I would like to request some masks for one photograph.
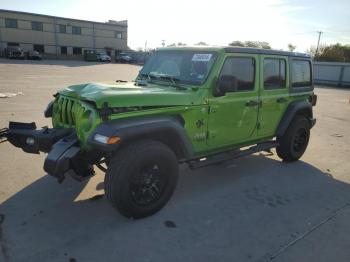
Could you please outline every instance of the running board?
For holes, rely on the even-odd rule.
[[[278,141],[268,141],[270,142],[266,142],[260,143],[243,150],[236,150],[220,153],[203,158],[194,160],[192,160],[188,162],[190,169],[195,169],[204,167],[215,164],[219,164],[230,160],[245,156],[262,151],[268,151],[273,148],[274,148],[278,145]]]

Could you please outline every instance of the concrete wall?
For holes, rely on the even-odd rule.
[[[17,43],[26,51],[33,50],[33,44],[44,44],[45,54],[50,55],[56,55],[61,56],[61,47],[67,47],[68,56],[73,56],[73,47],[81,47],[83,53],[85,49],[95,49],[99,51],[107,49],[111,51],[111,55],[114,56],[115,50],[127,50],[127,22],[105,23],[96,22],[57,17],[12,11],[4,10],[0,10],[0,51],[7,47],[7,43],[12,42]],[[6,28],[5,23],[6,18],[17,19],[17,28]],[[43,31],[38,31],[32,30],[32,21],[43,22]],[[81,28],[81,35],[72,34],[72,26],[76,26]],[[66,25],[66,33],[59,33],[59,25]],[[122,32],[122,39],[116,38],[116,32]]]
[[[314,75],[314,80],[316,84],[322,84],[342,86],[350,87],[350,63],[330,62],[315,62],[313,63]]]

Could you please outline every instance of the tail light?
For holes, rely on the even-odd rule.
[[[315,106],[317,102],[317,95],[314,94],[309,97],[309,102],[313,105],[311,106]]]

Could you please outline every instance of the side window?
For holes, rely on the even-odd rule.
[[[231,92],[245,91],[249,91],[254,89],[255,77],[255,62],[254,58],[244,57],[231,57],[226,59],[220,74],[220,76],[228,76],[233,77],[232,87],[230,88]]]
[[[67,32],[66,27],[66,25],[64,25],[60,24],[59,27],[59,33],[66,33]]]
[[[16,28],[18,27],[17,20],[18,19],[5,18],[5,27],[8,28]]]
[[[33,21],[31,22],[32,28],[32,30],[37,31],[43,31],[43,23],[41,22],[37,22]]]
[[[264,89],[268,90],[285,88],[286,86],[286,64],[285,60],[281,59],[269,58],[265,58],[267,59],[264,59],[263,67],[264,79]]]
[[[304,87],[311,86],[311,64],[309,61],[303,60],[292,60],[291,67],[291,71],[292,87],[296,88],[300,87]]]
[[[76,26],[72,26],[72,34],[79,35],[81,35],[81,27]]]

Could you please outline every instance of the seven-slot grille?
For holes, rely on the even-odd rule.
[[[78,101],[64,97],[60,96],[57,102],[57,103],[59,118],[59,122],[62,124],[70,126],[75,126],[76,122],[76,114],[84,111],[84,108],[80,105]]]

